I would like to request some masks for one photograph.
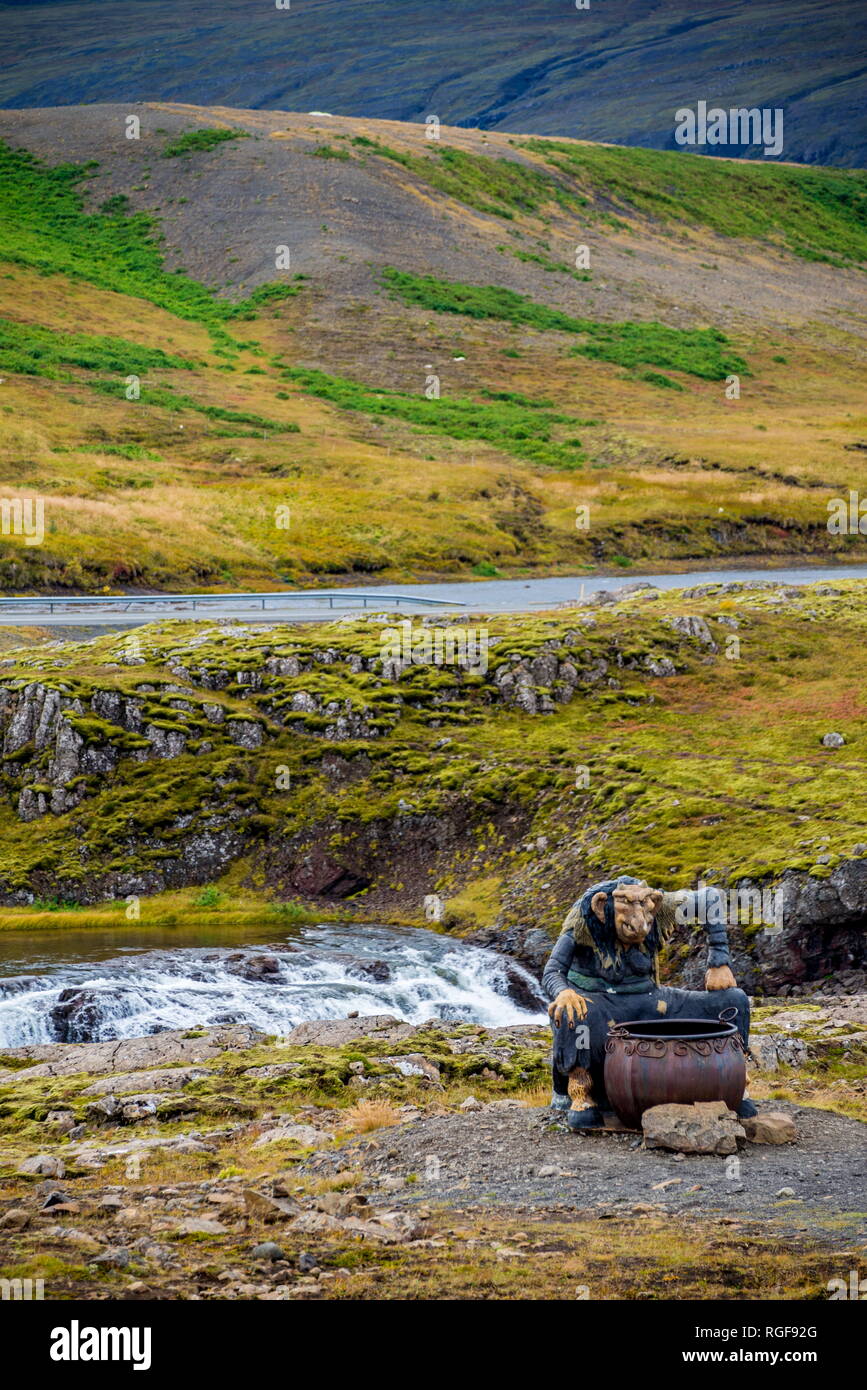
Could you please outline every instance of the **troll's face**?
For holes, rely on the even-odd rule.
[[[663,897],[662,893],[643,882],[635,884],[621,884],[611,891],[615,932],[620,943],[627,947],[640,945],[651,931],[655,917]],[[591,909],[599,920],[604,923],[608,894],[600,890],[591,900]]]

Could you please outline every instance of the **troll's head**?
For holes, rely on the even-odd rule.
[[[660,944],[655,922],[657,912],[663,899],[662,893],[649,887],[646,882],[627,876],[594,885],[582,897],[578,906],[580,917],[596,945],[611,948],[618,944],[622,947],[639,946],[646,942],[651,951],[658,949]]]

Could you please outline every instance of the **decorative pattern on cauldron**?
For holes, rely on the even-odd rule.
[[[686,1019],[625,1021],[610,1028],[607,1041],[604,1074],[607,1097],[622,1122],[632,1128],[640,1128],[642,1113],[653,1106],[668,1103],[686,1104],[722,1100],[735,1111],[743,1098],[746,1085],[746,1062],[742,1040],[733,1022],[736,1011],[729,1008],[719,1015],[719,1022]]]

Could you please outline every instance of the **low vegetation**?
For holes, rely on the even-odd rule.
[[[647,364],[680,371],[711,380],[722,380],[730,374],[748,375],[747,363],[729,350],[725,335],[714,329],[681,330],[654,322],[608,323],[570,316],[502,287],[462,285],[387,267],[383,274],[384,283],[405,302],[438,312],[459,314],[482,319],[491,318],[531,327],[541,331],[553,330],[579,335],[585,340],[574,348],[575,353],[629,367]]]

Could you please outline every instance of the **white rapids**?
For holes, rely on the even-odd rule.
[[[5,960],[0,970],[0,1048],[62,1041],[102,1041],[242,1021],[279,1036],[306,1019],[340,1019],[355,1011],[362,1015],[391,1014],[412,1024],[434,1019],[497,1026],[546,1020],[534,977],[499,954],[424,930],[348,925],[299,928],[285,938],[278,932],[267,944],[201,947],[138,945],[110,952],[69,954],[60,948],[47,957],[33,940],[33,955]],[[80,991],[65,1021],[57,1009]],[[519,1005],[510,995],[516,985],[523,998]],[[257,975],[265,958],[267,973]]]

